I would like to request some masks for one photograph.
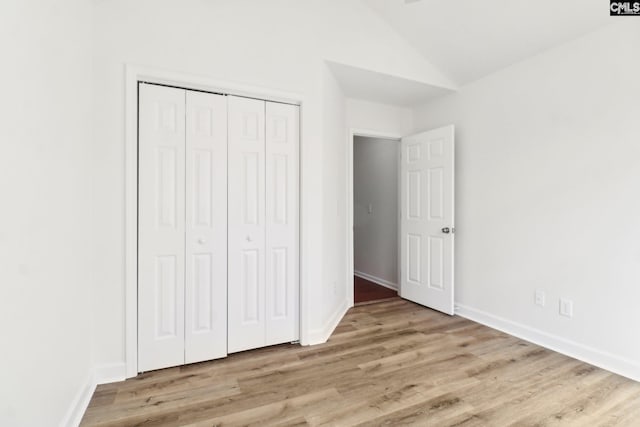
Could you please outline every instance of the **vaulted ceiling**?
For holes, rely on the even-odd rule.
[[[362,0],[427,59],[461,86],[505,67],[604,26],[618,18],[609,18],[608,3],[603,0],[385,0]]]

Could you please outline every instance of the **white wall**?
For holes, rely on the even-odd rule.
[[[442,82],[446,80],[370,10],[357,0],[314,0],[302,2],[293,0],[219,0],[214,2],[161,0],[113,1],[94,1],[94,117],[95,139],[93,166],[96,178],[94,269],[96,273],[95,304],[95,350],[97,364],[121,363],[124,359],[124,98],[124,64],[131,63],[297,93],[304,97],[302,109],[301,192],[302,280],[308,285],[309,327],[318,340],[329,332],[335,320],[346,306],[345,217],[345,125],[344,99],[337,84],[324,63],[324,59],[334,59],[401,75]]]
[[[3,2],[0,18],[0,49],[4,63],[0,70],[0,118],[0,161],[2,206],[0,210],[0,325],[3,344],[0,354],[0,426],[53,426],[62,422],[79,394],[90,382],[91,348],[91,249],[95,243],[92,238],[91,197],[92,172],[91,167],[91,4],[83,0],[39,1],[8,0]]]
[[[445,97],[416,111],[416,126],[424,130],[452,123],[456,125],[457,162],[456,233],[456,300],[468,314],[550,343],[561,349],[640,379],[640,344],[636,329],[640,322],[640,220],[639,174],[640,144],[640,82],[640,57],[632,49],[640,40],[640,27],[629,19],[539,55],[462,88],[458,94]],[[558,298],[573,299],[575,315],[572,319],[558,316]],[[547,305],[544,309],[533,305],[535,288],[547,292]]]
[[[378,133],[386,135],[404,136],[412,133],[414,129],[413,120],[413,109],[355,99],[346,99],[346,105],[347,125],[351,130],[367,131],[367,133]]]
[[[328,67],[324,66],[322,83],[323,107],[323,128],[325,136],[323,143],[323,152],[324,172],[322,180],[323,192],[322,218],[323,238],[323,293],[320,300],[314,300],[311,307],[321,300],[322,317],[327,320],[316,324],[313,335],[313,342],[323,341],[332,328],[341,318],[348,305],[347,296],[347,285],[344,279],[346,266],[345,237],[345,209],[346,189],[345,180],[346,172],[343,167],[346,150],[344,143],[345,125],[345,101],[337,81],[332,74]]]
[[[398,257],[398,175],[399,141],[387,139],[354,136],[353,182],[354,218],[354,272],[371,276],[397,289],[398,279],[397,261]]]

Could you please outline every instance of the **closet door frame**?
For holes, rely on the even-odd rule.
[[[255,98],[267,101],[299,105],[300,122],[302,126],[304,98],[299,94],[240,84],[198,76],[127,64],[125,71],[125,344],[125,369],[115,366],[100,372],[98,380],[105,382],[138,376],[138,241],[138,120],[139,86],[142,82],[175,87],[183,89]],[[298,258],[299,266],[299,320],[300,342],[303,346],[309,344],[308,297],[307,282],[304,278],[307,267],[303,255],[303,237],[306,233],[299,221],[299,232]],[[298,158],[298,165],[302,171],[302,132],[300,132]],[[302,176],[299,174],[299,201],[301,201]],[[302,203],[299,203],[299,216],[302,220]]]

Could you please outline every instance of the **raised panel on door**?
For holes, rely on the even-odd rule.
[[[454,296],[453,258],[454,200],[454,130],[453,125],[407,137],[402,139],[401,186],[401,252],[402,264],[400,293],[402,297],[449,314],[453,314]]]
[[[138,295],[138,371],[146,371],[184,364],[184,335],[185,219],[184,214],[185,190],[185,90],[146,84],[140,84],[139,125],[139,152]]]
[[[227,105],[226,96],[192,91],[186,91],[186,183],[185,246],[186,250],[185,311],[185,363],[191,363],[223,357],[227,355]]]
[[[265,101],[229,96],[228,101],[228,353],[266,346],[265,333],[265,167]]]
[[[298,185],[299,107],[294,105],[266,102],[266,291],[266,345],[270,345],[298,340],[299,336],[299,311],[298,210]]]

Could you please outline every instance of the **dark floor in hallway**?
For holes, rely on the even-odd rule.
[[[354,303],[356,304],[369,303],[367,302],[382,300],[390,298],[397,297],[397,291],[384,287],[365,279],[355,276],[354,277]]]

